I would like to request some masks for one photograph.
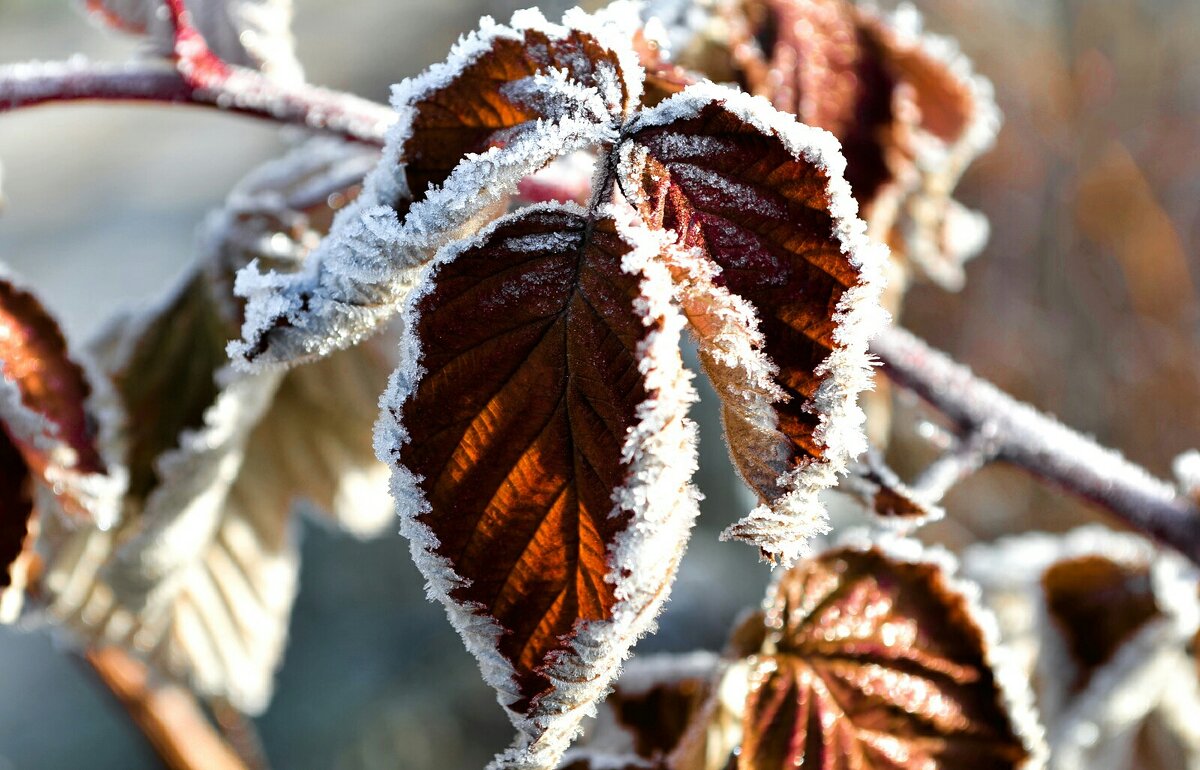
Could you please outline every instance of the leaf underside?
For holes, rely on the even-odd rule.
[[[675,231],[683,248],[694,248],[721,267],[718,282],[757,307],[767,355],[779,370],[777,380],[788,399],[774,404],[779,429],[792,445],[783,466],[763,472],[745,466],[756,458],[742,459],[743,473],[760,494],[776,495],[775,481],[780,473],[824,456],[824,446],[813,437],[822,417],[808,406],[823,381],[817,370],[835,348],[836,312],[845,291],[859,281],[860,274],[843,253],[835,220],[829,211],[828,178],[816,165],[797,161],[780,142],[717,105],[709,105],[693,118],[639,131],[632,139],[646,151],[637,173],[641,213],[648,223]]]
[[[937,565],[898,561],[877,550],[839,549],[799,565],[781,580],[767,622],[773,631],[756,665],[743,723],[744,738],[736,766],[743,770],[838,767],[1004,768],[1021,767],[1029,753],[1016,734],[985,654],[986,642],[962,595],[951,588]]]
[[[522,713],[550,684],[538,671],[579,622],[609,618],[616,599],[607,552],[617,534],[629,524],[630,513],[613,509],[612,492],[623,484],[628,470],[620,455],[624,439],[646,394],[638,372],[637,345],[648,332],[633,311],[638,281],[621,270],[621,257],[628,249],[610,220],[591,222],[565,210],[528,212],[498,228],[484,244],[468,249],[438,271],[436,287],[419,302],[416,333],[422,344],[425,374],[402,414],[411,437],[399,460],[422,478],[421,488],[432,510],[419,518],[438,538],[437,554],[447,559],[470,584],[453,590],[454,601],[479,607],[505,628],[498,650],[514,667],[521,699],[509,707]]]

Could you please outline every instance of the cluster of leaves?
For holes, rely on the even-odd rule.
[[[343,528],[365,537],[387,530],[394,508],[433,598],[443,603],[519,734],[493,767],[715,770],[799,767],[1039,767],[1047,753],[1027,682],[1034,677],[1057,767],[1074,768],[1156,746],[1194,759],[1198,742],[1186,718],[1198,682],[1141,691],[1149,676],[1170,677],[1197,628],[1195,577],[1139,540],[1090,534],[999,545],[968,556],[964,569],[1000,614],[1005,641],[1033,651],[1014,663],[950,556],[880,530],[913,528],[942,512],[880,463],[850,467],[866,447],[858,395],[870,386],[869,338],[916,274],[955,288],[987,228],[950,195],[965,166],[990,143],[999,124],[989,91],[950,42],[924,34],[911,10],[888,16],[844,0],[727,0],[679,12],[617,4],[595,15],[572,10],[557,24],[524,10],[504,26],[487,19],[439,64],[394,89],[397,118],[382,152],[313,139],[250,175],[205,226],[196,267],[154,308],[113,322],[74,364],[52,319],[29,293],[0,281],[4,510],[0,523],[1,611],[11,621],[27,585],[35,607],[87,645],[121,645],[202,693],[254,714],[266,705],[284,641],[298,570],[292,503],[306,498]],[[665,601],[697,513],[695,430],[686,413],[696,397],[679,349],[686,331],[718,396],[731,460],[760,503],[725,533],[784,566],[761,611],[741,622],[724,654],[632,662],[610,698],[589,747],[562,756]],[[287,33],[291,4],[277,0],[191,3],[186,25],[177,1],[88,0],[103,21],[139,35],[202,85],[243,66],[284,82],[304,82]],[[822,494],[850,471],[880,527],[813,551],[829,527]],[[1133,725],[1151,717],[1162,743],[1137,740]],[[1130,692],[1138,713],[1109,707]]]

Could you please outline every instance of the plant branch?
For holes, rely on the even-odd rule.
[[[1177,550],[1200,565],[1200,507],[1139,466],[1008,395],[906,331],[892,326],[877,335],[871,350],[883,361],[885,374],[898,385],[915,393],[967,434],[983,429],[989,431],[997,460],[1003,460],[1109,511],[1136,529]]]
[[[228,66],[224,77],[202,79],[207,85],[195,85],[168,62],[140,61],[121,64],[89,62],[78,57],[64,62],[39,62],[0,66],[0,112],[49,103],[75,101],[135,101],[193,105],[220,109],[281,123],[303,126],[311,130],[381,147],[388,127],[397,117],[389,107],[350,94],[309,85],[288,85],[276,82],[253,70]]]
[[[190,693],[176,685],[154,683],[145,665],[116,647],[88,650],[85,657],[102,680],[125,708],[163,761],[172,770],[248,770],[235,751],[218,735]]]
[[[978,427],[957,442],[926,467],[911,485],[911,489],[919,498],[932,504],[939,503],[952,488],[996,458],[997,450],[994,443],[992,423],[988,423]]]

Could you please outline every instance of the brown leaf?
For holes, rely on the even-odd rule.
[[[429,185],[441,185],[465,155],[507,145],[539,119],[555,119],[582,106],[569,103],[572,96],[557,93],[549,81],[534,89],[523,87],[521,81],[559,71],[576,84],[603,92],[609,82],[621,90],[617,103],[604,104],[610,115],[592,115],[592,120],[618,119],[636,106],[617,54],[588,32],[549,24],[541,19],[513,17],[514,28],[484,27],[473,42],[467,61],[442,66],[456,68],[448,82],[431,84],[420,80],[420,92],[405,95],[402,101],[413,111],[411,131],[399,151],[412,198],[420,201]]]
[[[485,677],[497,688],[538,752],[543,735],[569,735],[581,705],[597,698],[638,630],[650,620],[668,590],[695,507],[690,478],[693,434],[683,414],[692,397],[676,348],[678,325],[668,304],[669,280],[660,266],[654,280],[629,267],[648,250],[634,247],[630,233],[607,216],[592,220],[574,207],[544,206],[525,209],[502,220],[437,267],[406,321],[421,352],[419,380],[411,393],[404,384],[412,370],[402,364],[384,404],[398,422],[394,491],[420,567],[442,598],[471,649],[483,660]],[[653,549],[650,567],[634,555]]]
[[[877,549],[840,548],[800,564],[781,579],[766,622],[773,630],[755,667],[743,723],[744,736],[737,767],[745,769],[820,767],[1022,768],[1032,754],[1018,733],[990,664],[989,644],[974,618],[974,610],[937,564],[899,560]]]
[[[676,268],[684,309],[699,335],[703,365],[722,396],[728,444],[743,477],[769,506],[790,505],[804,524],[776,534],[767,513],[726,533],[758,544],[769,558],[794,559],[806,538],[823,527],[823,511],[808,494],[794,504],[784,500],[804,487],[827,487],[858,447],[855,397],[867,384],[866,339],[873,331],[872,307],[882,255],[871,253],[855,220],[846,221],[854,205],[831,159],[836,157],[825,136],[781,116],[767,126],[764,107],[752,101],[715,100],[686,110],[693,88],[657,108],[669,121],[649,117],[632,132],[623,172],[637,183],[631,194],[647,224],[675,232],[679,249],[718,266],[719,276],[705,275],[705,269]],[[739,348],[764,352],[769,361],[750,362],[713,346],[736,335],[746,339]],[[759,310],[756,329],[753,310],[738,309],[746,301]],[[745,369],[757,371],[748,382]]]
[[[1099,555],[1091,555],[1058,561],[1043,573],[1041,583],[1049,616],[1063,635],[1068,649],[1077,666],[1071,689],[1077,692],[1086,686],[1092,674],[1111,659],[1117,650],[1148,622],[1161,616],[1152,585],[1149,565],[1122,564]]]

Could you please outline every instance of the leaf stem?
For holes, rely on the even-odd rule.
[[[86,651],[85,657],[99,677],[124,707],[167,767],[171,770],[247,770],[247,766],[236,753],[215,731],[190,693],[177,685],[154,682],[146,666],[115,646]]]
[[[872,343],[872,351],[883,361],[885,374],[896,384],[916,394],[967,434],[986,429],[992,441],[996,458],[1016,466],[1106,510],[1133,527],[1181,553],[1200,565],[1200,507],[1167,484],[1124,457],[1006,394],[902,328],[890,327],[881,332]]]
[[[167,61],[137,61],[119,64],[90,62],[77,56],[67,61],[26,63],[0,66],[0,112],[56,102],[81,101],[121,102],[134,101],[192,105],[215,108],[284,124],[301,125],[311,130],[381,147],[387,130],[397,115],[387,106],[343,92],[307,85],[280,84],[251,69],[226,65],[223,77],[186,77]],[[191,82],[202,79],[206,86]]]

